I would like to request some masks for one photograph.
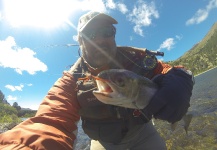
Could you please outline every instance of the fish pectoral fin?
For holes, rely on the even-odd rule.
[[[171,125],[171,129],[173,132],[176,128],[178,124],[178,122],[174,122],[176,123],[172,123]]]
[[[188,129],[192,119],[193,115],[191,114],[186,114],[184,117],[183,115],[184,127],[186,134],[188,134]]]
[[[184,129],[187,135],[188,133],[188,129],[192,119],[193,115],[191,114],[188,114],[184,115],[182,119],[184,123]],[[178,121],[172,124],[171,125],[171,129],[173,132],[176,128],[178,124]]]
[[[105,92],[93,92],[93,93],[97,98],[99,100],[104,100],[106,98],[112,98],[112,95]]]

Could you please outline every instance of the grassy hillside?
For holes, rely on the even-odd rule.
[[[155,124],[157,129],[166,142],[168,150],[201,150],[208,149],[212,150],[217,149],[217,125],[217,96],[216,92],[217,76],[217,67],[215,69],[200,75],[195,78],[196,83],[194,87],[193,94],[191,100],[191,106],[188,113],[193,114],[193,118],[189,128],[187,136],[183,128],[183,122],[180,122],[176,130],[172,132],[168,123],[160,120],[156,120]],[[204,38],[196,44],[188,51],[182,56],[176,60],[168,63],[172,65],[183,65],[190,70],[196,75],[208,70],[217,66],[217,21],[211,28]]]
[[[200,42],[196,44],[188,51],[182,56],[176,60],[168,63],[174,65],[183,65],[189,69],[195,74],[198,74],[214,67],[217,66],[217,21],[211,28],[209,32],[206,35]]]

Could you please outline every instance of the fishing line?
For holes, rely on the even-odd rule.
[[[121,54],[131,62],[137,66],[138,67],[143,69],[145,68],[137,64],[128,57],[125,55],[120,51],[117,51]]]
[[[148,121],[149,119],[143,111],[137,106],[135,101],[131,103],[138,109],[138,110]]]
[[[79,46],[79,44],[49,44],[51,45],[47,45],[35,47],[35,49],[46,47],[50,48],[57,47],[68,47]]]

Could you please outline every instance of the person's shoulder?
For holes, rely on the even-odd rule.
[[[78,59],[71,67],[68,71],[71,75],[75,76],[75,77],[80,75],[81,73],[82,75],[82,66],[83,62],[82,58],[78,58]]]

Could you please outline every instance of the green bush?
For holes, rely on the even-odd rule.
[[[27,118],[35,116],[36,112],[35,110],[21,110],[23,109],[19,110],[17,115],[19,116],[17,117]]]
[[[0,114],[0,123],[7,123],[16,122],[20,122],[20,120],[17,115],[18,112],[17,111],[14,107],[10,107],[12,106],[6,104],[0,103],[0,111],[1,109]]]
[[[14,114],[10,115],[5,115],[0,117],[0,123],[10,123],[14,122],[17,123],[21,122],[20,118],[19,118]]]

